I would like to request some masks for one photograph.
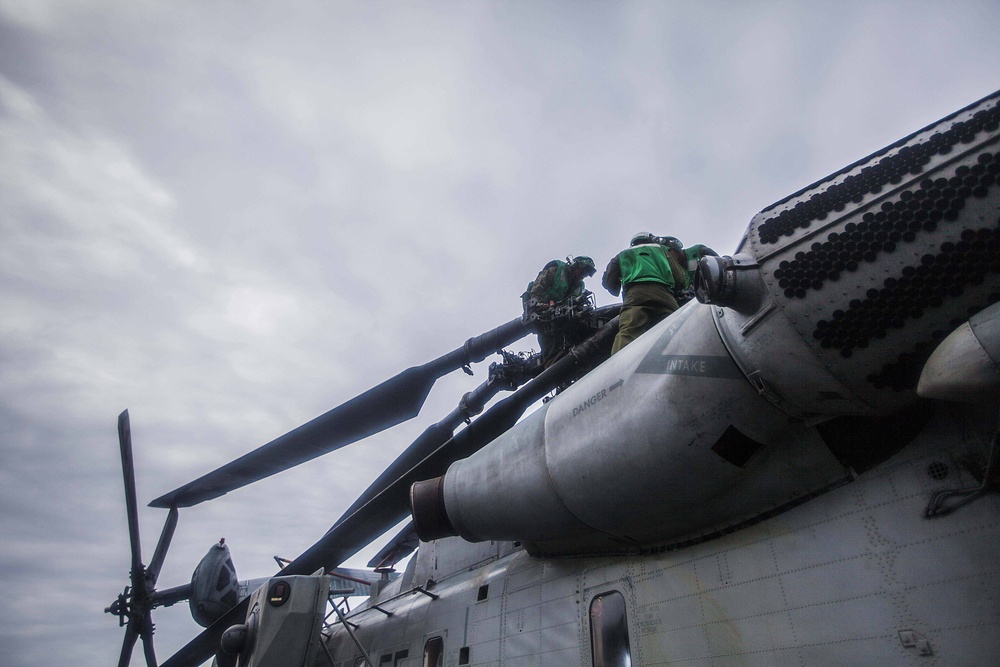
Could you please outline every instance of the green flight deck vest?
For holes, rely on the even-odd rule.
[[[634,246],[620,252],[618,256],[622,286],[638,282],[654,282],[666,285],[669,289],[673,289],[675,280],[669,264],[668,251],[665,247],[655,243]]]

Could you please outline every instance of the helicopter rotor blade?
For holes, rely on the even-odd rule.
[[[419,544],[419,540],[412,518],[378,553],[369,560],[366,567],[373,568],[392,568],[400,561],[415,551]]]
[[[409,489],[414,482],[442,475],[451,463],[477,451],[513,426],[526,409],[554,388],[578,375],[590,362],[608,353],[619,324],[616,316],[592,337],[575,347],[564,357],[512,394],[496,404],[466,428],[451,438],[389,484],[356,511],[340,520],[315,544],[281,571],[285,575],[310,574],[321,568],[329,570],[337,566],[401,520],[409,513]]]
[[[410,368],[369,390],[288,433],[209,473],[152,501],[150,507],[189,507],[217,497],[389,428],[418,414],[435,381],[445,374],[470,363],[483,360],[488,355],[529,333],[530,325],[517,318],[482,335],[468,339],[464,345],[428,363]]]
[[[126,628],[126,632],[119,659],[118,667],[128,667],[135,644],[139,637],[139,633],[135,629],[133,622],[129,621]]]
[[[157,667],[153,643],[154,628],[150,614],[154,601],[155,592],[154,586],[177,523],[177,508],[171,508],[156,548],[150,567],[146,568],[142,563],[133,454],[128,410],[124,410],[118,417],[118,432],[123,474],[131,553],[130,586],[104,611],[116,615],[126,627],[118,667],[128,667],[136,643],[141,637],[147,667]]]
[[[153,625],[150,616],[147,614],[142,621],[142,627],[140,633],[143,645],[144,655],[147,667],[157,667],[153,641]]]
[[[151,561],[146,570],[146,576],[151,585],[155,585],[158,576],[178,522],[178,511],[176,507],[171,507],[163,528]]]
[[[354,502],[343,514],[335,525],[372,499],[390,484],[451,438],[458,425],[466,419],[479,412],[486,403],[501,390],[511,388],[490,378],[464,396],[459,406],[440,421],[427,427],[379,476]]]
[[[139,532],[136,488],[132,450],[129,416],[127,408],[118,417],[118,432],[124,482],[131,553],[132,581],[133,589],[145,583],[134,579],[140,573],[143,567],[141,560],[141,548]]]
[[[570,379],[590,362],[608,352],[618,326],[616,316],[593,336],[511,395],[488,410],[468,427],[450,439],[350,515],[343,518],[318,541],[279,572],[280,576],[311,574],[321,569],[328,571],[338,566],[406,516],[409,510],[409,488],[413,482],[441,475],[453,461],[469,455],[489,442],[512,426],[528,407],[557,386]],[[231,625],[243,622],[249,603],[249,596],[231,609],[221,618],[168,659],[161,667],[197,667],[218,651],[221,636]]]
[[[334,525],[338,525],[356,511],[378,495],[428,455],[452,438],[454,433],[454,427],[439,422],[430,426],[399,455],[380,475],[354,502],[342,515]]]
[[[479,413],[492,398],[502,390],[512,391],[533,377],[537,377],[543,369],[529,370],[493,377],[493,371],[491,367],[491,377],[474,389],[463,396],[459,406],[440,421],[426,428],[424,432],[403,451],[353,503],[337,521],[336,525],[377,495],[395,480],[401,476],[451,438],[459,424],[474,415]],[[595,314],[609,321],[620,312],[620,304],[598,308]]]
[[[243,623],[245,619],[251,596],[247,596],[240,602],[170,657],[159,667],[197,667],[210,659],[221,650],[220,642],[224,632],[233,625]]]

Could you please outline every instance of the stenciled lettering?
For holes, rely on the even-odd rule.
[[[666,373],[693,373],[704,374],[707,370],[705,361],[696,359],[684,358],[675,358],[666,359]]]
[[[577,407],[574,408],[573,413],[574,417],[595,405],[607,396],[607,389],[603,389],[582,403]]]
[[[659,354],[655,355],[647,355],[636,372],[638,373],[675,375],[725,379],[743,379],[742,375],[732,358],[720,356],[690,355],[672,355]]]

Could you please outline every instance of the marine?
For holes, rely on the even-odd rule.
[[[675,236],[658,237],[648,232],[641,232],[632,237],[629,248],[617,254],[608,264],[602,278],[602,285],[614,296],[623,295],[623,307],[620,315],[619,330],[612,347],[613,355],[679,308],[680,303],[688,301],[698,260],[706,254],[717,255],[712,249],[700,244],[687,249]]]

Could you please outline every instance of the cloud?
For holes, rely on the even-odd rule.
[[[407,367],[448,352],[467,339],[520,315],[519,293],[549,259],[585,253],[602,265],[643,229],[730,251],[759,209],[996,88],[997,3],[700,3],[406,3],[129,3],[0,2],[0,362],[0,526],[9,537],[0,548],[0,581],[19,584],[0,618],[0,641],[13,664],[107,665],[118,655],[122,632],[101,611],[126,584],[128,553],[114,417],[127,406],[131,415],[141,504],[293,428]],[[317,539],[392,457],[485,377],[485,367],[472,379],[458,372],[436,384],[419,419],[183,514],[160,583],[182,584],[209,545],[226,535],[242,577],[270,574],[275,553],[291,557]],[[164,658],[198,630],[181,607],[158,612],[157,649]],[[140,508],[144,546],[150,553],[165,515]],[[601,304],[615,301],[591,281]]]

